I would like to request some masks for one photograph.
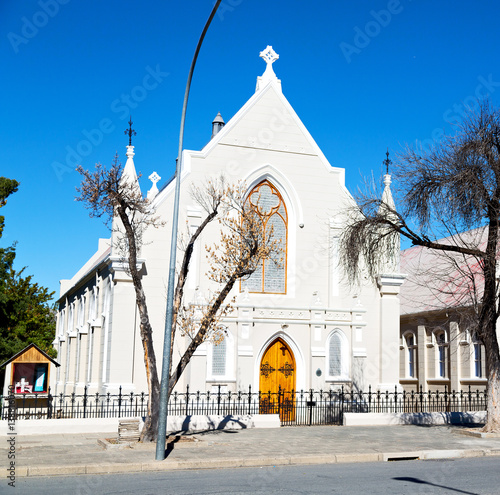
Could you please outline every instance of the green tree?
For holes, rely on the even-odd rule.
[[[0,287],[3,288],[1,285],[6,278],[8,272],[12,267],[15,256],[15,252],[14,245],[6,248],[0,247]],[[0,208],[6,205],[8,196],[17,191],[19,183],[17,181],[3,177],[0,177]],[[0,215],[0,238],[2,238],[5,220],[3,215]],[[2,299],[4,291],[0,291],[0,304]]]
[[[0,247],[0,363],[6,360],[29,344],[34,343],[50,355],[55,356],[55,351],[51,345],[54,337],[55,325],[55,313],[50,303],[54,293],[34,282],[32,276],[24,276],[25,267],[17,272],[13,267],[15,256],[15,244],[7,247]],[[14,180],[0,177],[0,207],[5,206],[8,197],[18,189],[19,183]],[[5,221],[4,217],[0,215],[0,238],[2,235]]]

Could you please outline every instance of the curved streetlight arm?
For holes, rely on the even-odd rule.
[[[173,302],[175,279],[175,273],[177,242],[178,219],[179,213],[180,184],[182,165],[182,154],[185,122],[189,93],[194,69],[202,43],[215,14],[222,0],[217,0],[202,32],[195,51],[188,76],[185,93],[181,119],[177,162],[176,165],[174,207],[172,229],[167,300],[163,353],[162,370],[159,405],[158,429],[156,449],[156,460],[165,460],[166,431],[168,408],[168,393],[170,373],[171,336],[173,312]]]

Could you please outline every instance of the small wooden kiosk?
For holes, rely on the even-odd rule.
[[[41,396],[48,394],[49,390],[51,363],[58,367],[61,365],[36,345],[32,343],[9,359],[0,365],[0,369],[6,367],[3,391],[4,398],[14,393],[16,401],[16,405],[24,409],[33,405],[32,403],[39,403]]]

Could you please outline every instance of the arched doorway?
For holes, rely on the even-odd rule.
[[[261,394],[260,409],[261,414],[275,414],[279,412],[281,421],[293,421],[295,417],[294,399],[296,382],[296,365],[294,356],[290,348],[281,338],[277,338],[268,347],[264,353],[260,364],[259,385],[259,389]]]

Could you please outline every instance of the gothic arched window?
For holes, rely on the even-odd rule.
[[[329,343],[328,355],[329,357],[329,369],[328,376],[341,376],[342,372],[342,345],[340,337],[336,332],[331,337]]]
[[[347,380],[349,375],[348,350],[348,343],[344,335],[339,329],[335,329],[330,335],[327,340],[326,351],[326,365],[327,373],[326,380],[335,381],[342,380]]]
[[[224,338],[221,342],[213,345],[212,356],[212,376],[226,376],[226,339]]]
[[[287,229],[287,222],[288,218],[285,204],[282,197],[278,191],[268,180],[264,180],[255,186],[248,196],[248,200],[258,213],[263,220],[265,230],[273,228],[273,238],[280,240],[281,253],[279,254],[278,259],[269,259],[261,262],[254,273],[247,279],[242,281],[241,285],[241,289],[248,289],[249,292],[258,293],[286,293]]]

